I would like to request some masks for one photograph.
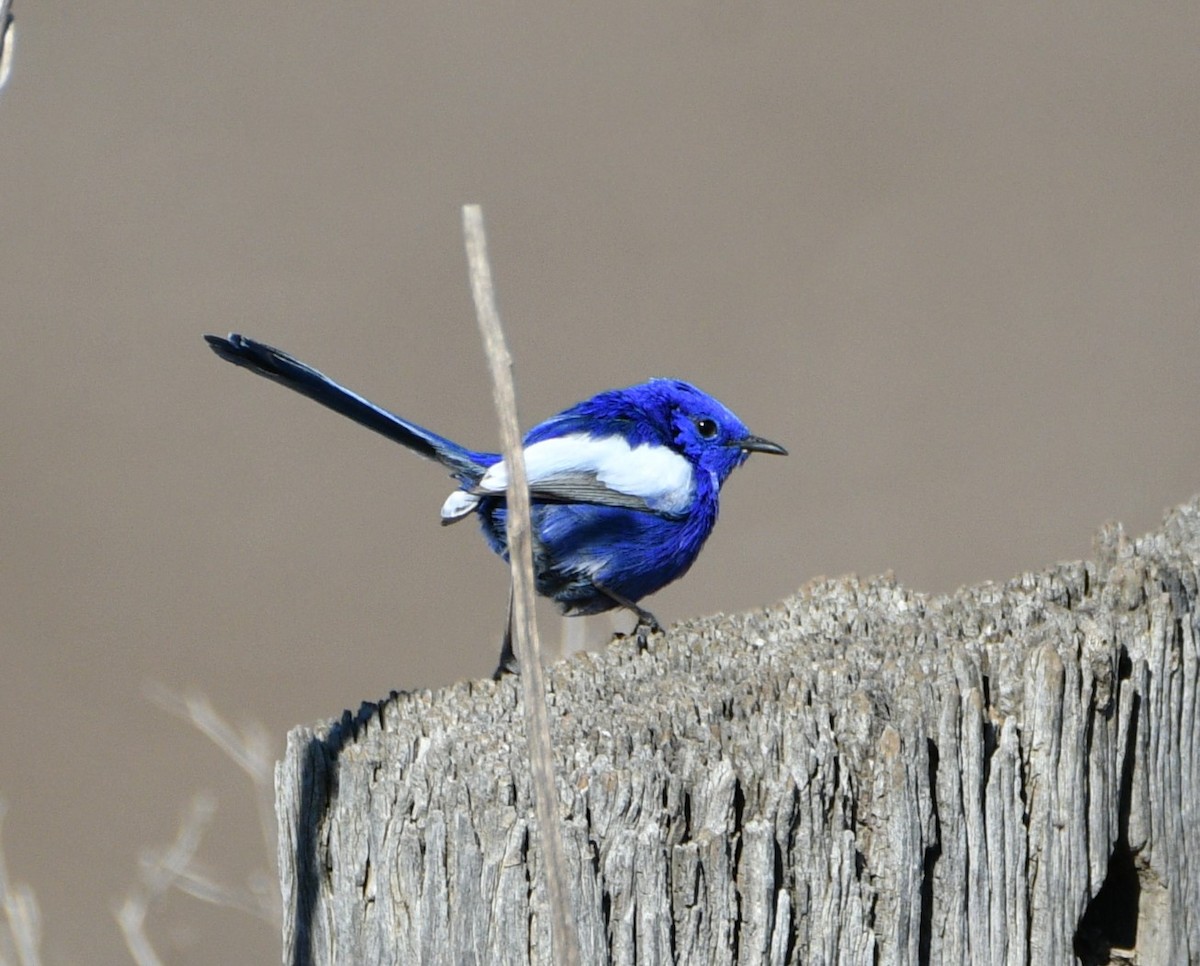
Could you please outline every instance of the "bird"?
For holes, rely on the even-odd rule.
[[[729,408],[687,381],[655,377],[637,385],[600,392],[531,428],[522,439],[530,499],[536,592],[554,601],[565,616],[582,616],[623,608],[635,613],[640,644],[662,626],[639,602],[682,576],[691,568],[717,521],[721,485],[753,453],[788,455],[784,446],[753,434]],[[219,357],[290,388],[445,467],[458,485],[440,508],[443,526],[475,515],[490,549],[507,561],[506,518],[507,465],[500,454],[468,448],[382,408],[279,349],[232,332],[226,337],[205,335],[206,342]],[[519,669],[512,648],[512,589],[497,677]]]

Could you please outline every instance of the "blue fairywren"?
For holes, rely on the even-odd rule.
[[[659,630],[658,622],[638,601],[684,575],[695,561],[718,516],[720,488],[729,475],[754,452],[787,455],[784,447],[755,435],[723,404],[685,381],[658,378],[632,387],[602,392],[533,427],[525,436],[525,461],[531,500],[537,592],[554,600],[566,615],[587,615],[622,607],[634,612],[645,631]],[[228,337],[204,336],[212,349],[224,359],[280,383],[445,466],[459,485],[441,507],[443,525],[476,515],[491,549],[506,559],[506,465],[499,454],[470,450],[381,408],[278,349],[232,333]],[[514,668],[509,615],[497,676]]]

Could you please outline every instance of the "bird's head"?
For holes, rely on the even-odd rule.
[[[689,383],[677,380],[655,379],[641,387],[653,401],[668,425],[672,445],[681,452],[696,466],[714,474],[720,484],[754,452],[786,455],[787,451],[778,444],[752,434],[736,415],[719,401]]]

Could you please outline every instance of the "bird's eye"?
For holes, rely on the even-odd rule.
[[[710,439],[716,436],[718,431],[718,426],[716,422],[709,418],[701,418],[696,421],[696,428],[702,438]]]

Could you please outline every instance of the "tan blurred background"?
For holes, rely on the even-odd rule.
[[[664,620],[772,603],[816,575],[889,570],[916,590],[941,591],[1088,554],[1094,528],[1112,517],[1141,532],[1200,487],[1200,8],[1192,1],[1154,4],[610,3],[598,5],[209,2],[72,4],[18,0],[15,73],[0,97],[0,735],[0,788],[9,871],[38,892],[48,963],[128,963],[110,908],[133,882],[139,848],[166,844],[196,790],[214,789],[221,809],[201,853],[214,874],[231,881],[264,864],[248,783],[204,737],[144,699],[147,681],[202,692],[235,721],[261,720],[273,736],[400,688],[433,687],[493,669],[507,578],[471,527],[439,528],[445,473],[313,404],[216,360],[200,335],[236,329],[286,348],[381,403],[478,448],[497,439],[461,248],[460,205],[482,202],[527,425],[594,391],[663,374],[693,379],[793,453],[787,460],[755,458],[726,486],[722,522],[689,577],[648,602]],[[177,896],[151,914],[150,936],[170,963],[276,963],[279,941],[272,927]]]

